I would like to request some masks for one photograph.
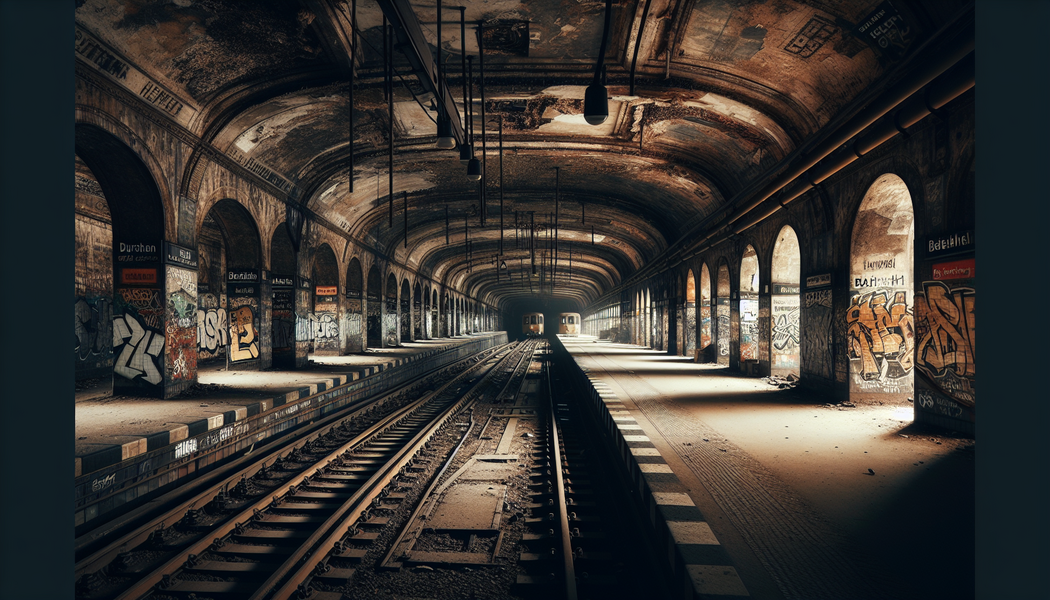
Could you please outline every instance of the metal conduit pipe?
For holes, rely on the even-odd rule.
[[[738,234],[768,217],[850,164],[923,119],[975,86],[975,56],[972,52],[948,71],[910,97],[891,113],[886,115],[795,180],[761,210],[756,211],[745,220],[739,221],[733,228],[733,233]]]

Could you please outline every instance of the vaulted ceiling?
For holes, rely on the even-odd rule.
[[[380,253],[495,306],[518,302],[539,292],[586,306],[673,248],[682,246],[739,205],[753,185],[786,169],[790,162],[934,53],[951,31],[972,26],[973,4],[947,0],[892,2],[884,0],[621,0],[611,3],[611,25],[605,57],[609,118],[594,126],[583,120],[584,89],[592,82],[602,40],[607,3],[575,0],[469,0],[442,7],[441,44],[443,72],[461,123],[466,123],[460,7],[464,6],[466,55],[472,57],[474,146],[486,168],[484,200],[479,182],[468,180],[458,152],[435,147],[437,109],[429,60],[420,61],[414,51],[437,55],[437,2],[313,0],[77,0],[77,28],[103,41],[150,77],[168,87],[184,106],[178,122],[223,153],[261,164],[289,182],[304,210],[340,229]],[[397,24],[393,60],[393,116],[384,94],[384,14]],[[393,213],[390,206],[388,132],[393,129]],[[484,107],[481,100],[479,24],[484,45]],[[537,278],[530,277],[534,255],[525,241],[534,230]],[[353,66],[353,144],[350,140],[351,56]],[[413,26],[421,33],[426,45],[411,44]],[[403,208],[408,203],[407,249]]]

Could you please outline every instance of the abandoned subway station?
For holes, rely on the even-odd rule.
[[[428,364],[525,338],[534,312],[554,352],[564,352],[612,416],[636,417],[623,438],[647,437],[668,466],[653,471],[648,452],[624,452],[624,470],[675,475],[678,489],[641,486],[642,516],[698,598],[973,598],[974,433],[976,420],[975,8],[973,2],[872,0],[669,0],[462,2],[383,0],[154,1],[78,0],[75,4],[75,231],[76,525],[78,537],[148,496],[191,479],[186,463],[210,445],[261,438],[253,421],[342,387],[393,385]],[[662,507],[676,493],[675,508],[695,505],[710,536],[691,540]],[[937,536],[937,558],[894,548],[893,523],[903,527],[908,546]],[[702,562],[698,547],[721,546],[720,562]],[[948,506],[934,516],[915,512],[924,503]]]

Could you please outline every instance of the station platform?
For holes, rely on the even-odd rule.
[[[586,336],[558,337],[579,369],[576,375],[596,409],[659,539],[667,543],[668,559],[686,587],[692,585],[696,597],[874,599],[965,598],[974,596],[975,538],[975,439],[912,423],[912,407],[905,398],[899,405],[861,397],[841,405],[780,379],[751,377],[725,367],[703,364],[639,346],[613,343]]]
[[[403,343],[400,347],[373,349],[364,353],[342,356],[310,356],[306,367],[296,370],[227,370],[225,363],[203,364],[198,369],[198,384],[172,400],[112,394],[112,380],[78,382],[75,394],[74,455],[77,527],[161,488],[233,452],[322,415],[359,398],[388,389],[424,370],[445,364],[460,356],[506,341],[506,333],[484,333]],[[199,459],[207,448],[227,446],[226,454]]]

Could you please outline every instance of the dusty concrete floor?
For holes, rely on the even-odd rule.
[[[601,343],[586,338],[565,341],[571,352],[625,402],[683,482],[736,564],[753,598],[970,598],[974,597],[975,440],[912,424],[912,408],[906,399],[881,400],[875,396],[851,398],[852,407],[828,405],[829,399],[798,389],[780,389],[765,380],[635,346]]]

